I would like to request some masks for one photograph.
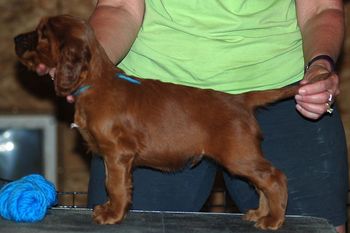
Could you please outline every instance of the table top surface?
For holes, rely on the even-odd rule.
[[[60,208],[49,210],[45,219],[40,222],[34,223],[17,223],[0,219],[0,232],[13,233],[45,233],[49,232],[70,233],[92,233],[96,232],[103,233],[119,232],[128,233],[184,233],[188,232],[195,233],[242,233],[258,233],[275,232],[277,231],[265,231],[254,228],[253,223],[241,220],[242,215],[238,214],[197,213],[161,212],[135,211],[129,212],[126,218],[121,224],[113,225],[99,225],[92,222],[92,211],[88,209],[66,209]],[[287,216],[285,224],[277,232],[280,233],[336,233],[333,227],[324,219],[311,217],[291,216]]]

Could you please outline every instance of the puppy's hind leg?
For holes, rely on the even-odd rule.
[[[272,166],[267,160],[262,157],[262,154],[259,150],[254,153],[239,153],[239,151],[235,150],[235,155],[231,154],[222,157],[223,159],[220,163],[232,174],[247,178],[256,188],[260,196],[260,200],[259,207],[254,210],[249,210],[243,219],[256,222],[255,226],[261,229],[267,229],[276,230],[283,224],[285,217],[285,211],[287,203],[287,183],[286,178],[282,172]],[[247,150],[243,151],[247,152]]]
[[[279,170],[274,167],[268,162],[265,159],[265,166],[262,162],[261,167],[267,166],[261,170],[257,172],[258,178],[253,177],[252,181],[256,186],[262,196],[260,196],[260,201],[264,201],[259,204],[259,208],[255,211],[264,213],[264,208],[263,207],[267,204],[269,208],[269,211],[267,215],[257,220],[256,225],[258,228],[275,230],[279,228],[283,223],[285,219],[285,213],[287,205],[288,194],[287,193],[287,180],[284,174]],[[249,211],[247,214],[250,215]]]

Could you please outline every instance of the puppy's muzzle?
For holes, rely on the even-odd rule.
[[[15,49],[17,56],[21,56],[27,51],[31,51],[35,49],[37,45],[38,41],[38,35],[36,31],[31,32],[22,34],[19,35],[14,38],[15,44]]]

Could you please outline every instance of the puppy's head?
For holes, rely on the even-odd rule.
[[[87,77],[89,70],[89,66],[92,56],[91,48],[96,41],[92,30],[85,21],[71,16],[63,15],[42,19],[37,27],[34,31],[22,34],[15,37],[15,51],[21,62],[29,69],[35,71],[39,64],[43,64],[49,68],[55,68],[54,80],[55,90],[57,95],[62,96],[68,95],[76,89]]]

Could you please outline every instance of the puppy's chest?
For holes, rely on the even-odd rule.
[[[97,148],[95,140],[93,140],[93,138],[89,131],[85,128],[78,128],[79,132],[83,138],[87,143],[89,147],[89,149],[93,151],[93,152],[97,152]]]
[[[88,145],[90,151],[91,150],[93,152],[98,152],[98,149],[97,144],[87,127],[87,124],[85,116],[81,111],[76,110],[74,118],[74,123],[71,124],[71,128],[76,128],[79,132],[85,141]]]

